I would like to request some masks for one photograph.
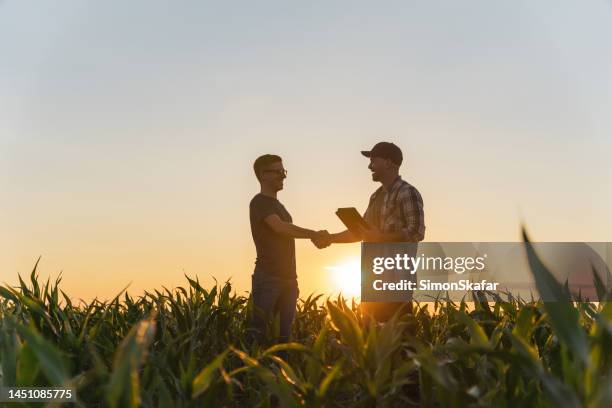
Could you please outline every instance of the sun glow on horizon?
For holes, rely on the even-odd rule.
[[[340,292],[347,298],[354,297],[358,299],[360,298],[361,286],[361,270],[360,259],[352,257],[345,260],[335,265],[327,266],[324,269],[331,272],[330,276],[330,280],[334,287],[334,292]]]

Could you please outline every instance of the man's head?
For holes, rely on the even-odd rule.
[[[284,169],[281,157],[277,155],[265,154],[256,159],[253,166],[255,174],[261,185],[264,186],[273,191],[279,191],[283,189],[283,181],[286,177],[286,170]]]
[[[399,147],[392,143],[388,142],[379,142],[369,151],[361,151],[363,156],[370,158],[370,163],[368,167],[372,172],[372,179],[375,181],[382,181],[391,177],[396,177],[399,173],[399,167],[401,166],[403,159],[402,153]]]

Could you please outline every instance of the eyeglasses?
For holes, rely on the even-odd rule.
[[[283,176],[286,177],[288,172],[284,169],[279,169],[277,170],[264,170],[264,174],[265,173],[269,172],[274,173],[279,176]]]

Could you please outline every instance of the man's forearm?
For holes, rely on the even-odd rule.
[[[278,233],[287,237],[300,239],[303,238],[307,239],[311,239],[317,236],[317,232],[309,229],[303,228],[288,222],[284,222],[279,232]]]
[[[339,233],[331,234],[330,235],[330,241],[333,243],[350,243],[357,242],[361,240],[360,237],[356,236],[348,230]]]
[[[404,233],[402,231],[394,232],[381,232],[377,229],[372,229],[368,230],[364,229],[362,232],[362,237],[364,242],[401,242],[405,241]]]

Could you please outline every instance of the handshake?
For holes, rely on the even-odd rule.
[[[322,230],[315,232],[311,238],[311,242],[319,249],[322,249],[327,247],[331,245],[332,241],[332,240],[331,236],[327,230]]]

